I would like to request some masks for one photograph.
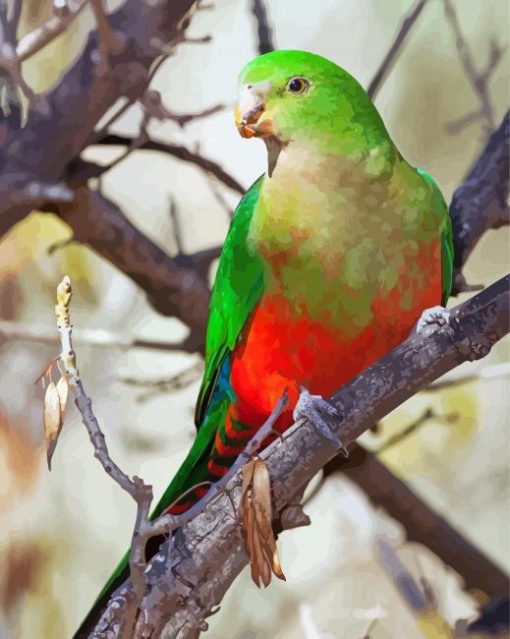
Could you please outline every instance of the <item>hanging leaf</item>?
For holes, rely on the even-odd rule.
[[[62,426],[62,416],[60,396],[56,385],[51,381],[47,387],[44,399],[44,425],[46,444],[48,469],[51,470],[51,459],[57,443],[59,434]]]
[[[69,384],[66,376],[64,374],[59,380],[56,386],[60,402],[61,420],[63,422],[66,410],[69,392]]]
[[[272,527],[272,513],[270,479],[265,463],[258,458],[247,463],[243,469],[243,480],[241,506],[243,533],[247,553],[250,559],[252,581],[260,588],[260,581],[266,588],[271,580],[271,571],[280,579],[286,580],[279,561],[275,538]]]

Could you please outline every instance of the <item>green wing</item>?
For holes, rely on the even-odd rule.
[[[442,211],[442,222],[440,228],[441,258],[442,288],[442,294],[441,305],[446,306],[452,289],[453,277],[453,260],[454,256],[452,224],[448,208],[446,203],[438,186],[431,176],[421,169],[417,169],[418,173],[427,180],[427,182],[433,186],[434,190],[434,208],[438,211]]]
[[[232,397],[230,382],[230,354],[248,317],[261,296],[263,289],[263,265],[254,251],[250,250],[247,239],[250,223],[259,195],[262,177],[258,179],[240,201],[230,226],[220,258],[217,272],[211,295],[206,344],[205,371],[196,406],[195,420],[198,430],[197,436],[188,455],[157,505],[151,516],[155,518],[162,514],[175,499],[190,487],[206,479],[208,458],[213,444],[218,426],[223,423]]]
[[[205,371],[196,406],[195,421],[197,428],[201,427],[214,389],[224,361],[234,348],[242,329],[250,314],[262,295],[264,285],[263,276],[263,264],[254,250],[248,246],[247,237],[252,216],[258,199],[263,178],[262,176],[250,188],[239,204],[230,226],[221,256],[211,297],[206,344]]]

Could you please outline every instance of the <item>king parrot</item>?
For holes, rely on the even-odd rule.
[[[218,480],[227,471],[247,442],[268,417],[286,388],[290,403],[276,424],[281,432],[291,424],[303,397],[305,406],[320,417],[327,396],[406,338],[424,309],[446,303],[451,290],[453,254],[451,223],[446,203],[431,176],[407,163],[392,141],[377,110],[362,87],[349,73],[325,58],[305,51],[281,50],[259,56],[245,66],[239,75],[239,103],[236,113],[236,126],[243,138],[259,137],[267,144],[268,169],[242,197],[228,231],[212,291],[206,341],[205,370],[195,410],[196,438],[188,455],[153,512],[152,519],[166,512],[181,513],[208,491],[204,485],[182,495],[201,482]],[[105,587],[80,631],[90,627],[106,599],[128,574],[127,554]]]

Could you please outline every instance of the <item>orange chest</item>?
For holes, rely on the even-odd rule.
[[[418,287],[412,276],[413,268],[403,272],[397,285],[388,292],[375,296],[371,303],[371,321],[355,334],[310,318],[306,313],[296,314],[283,295],[264,295],[254,311],[233,354],[231,383],[240,403],[250,404],[259,415],[267,413],[267,396],[276,401],[286,385],[303,385],[312,393],[327,396],[333,393],[338,387],[369,366],[406,338],[424,309],[441,303],[441,261],[435,246],[429,254],[420,256],[419,267],[427,273],[424,286],[422,276]],[[258,399],[265,394],[266,399]]]

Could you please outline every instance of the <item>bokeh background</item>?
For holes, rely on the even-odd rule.
[[[161,317],[149,305],[141,289],[91,250],[72,242],[71,229],[51,214],[34,212],[0,241],[0,619],[0,638],[68,638],[129,542],[135,513],[133,502],[100,469],[74,406],[69,410],[50,474],[47,469],[42,422],[42,388],[33,382],[58,350],[58,345],[22,338],[33,326],[55,335],[54,300],[56,286],[66,272],[74,282],[73,321],[77,328],[112,332],[123,346],[78,345],[79,369],[113,456],[127,473],[141,475],[160,495],[189,448],[194,435],[192,416],[201,370],[200,357],[184,353],[129,347],[135,338],[179,342],[187,330],[178,320]],[[374,539],[383,529],[413,576],[426,575],[437,597],[441,614],[451,623],[474,616],[478,598],[464,591],[460,578],[425,548],[407,543],[400,525],[372,507],[363,493],[340,473],[332,474],[305,507],[313,526],[284,533],[278,542],[288,583],[273,583],[267,591],[258,591],[244,572],[235,582],[206,636],[212,639],[306,638],[323,639],[363,637],[369,627],[373,639],[423,637],[413,617],[384,571],[374,550]],[[450,375],[459,382],[446,388],[421,393],[385,419],[379,430],[362,438],[369,449],[385,448],[380,458],[503,569],[509,566],[509,457],[508,424],[510,357],[508,340],[503,340],[485,360],[462,366]],[[447,126],[478,107],[478,99],[460,61],[454,37],[440,0],[429,0],[375,101],[392,137],[405,157],[434,176],[448,201],[484,145],[486,132],[483,118],[451,132]],[[149,130],[153,138],[181,143],[213,159],[246,187],[265,169],[265,148],[261,142],[240,139],[233,124],[237,72],[257,51],[256,29],[250,0],[224,0],[194,16],[188,36],[212,35],[210,44],[181,44],[156,74],[152,87],[160,91],[166,106],[178,112],[196,112],[221,102],[226,108],[182,128],[172,121],[151,122]],[[96,187],[121,206],[129,219],[169,254],[177,252],[176,223],[184,250],[189,253],[222,243],[237,196],[198,168],[162,153],[137,150],[104,174]],[[306,48],[338,62],[367,87],[392,42],[401,19],[413,4],[408,0],[324,0],[312,3],[272,0],[266,4],[277,48]],[[454,3],[462,30],[479,69],[486,65],[492,42],[508,48],[510,8],[504,0],[458,0]],[[94,20],[88,8],[63,35],[22,65],[25,78],[37,93],[50,88],[80,51]],[[508,228],[488,232],[477,246],[464,271],[469,282],[489,284],[508,271]],[[497,124],[509,106],[508,58],[506,54],[489,81],[490,95]],[[51,14],[51,1],[25,0],[20,31],[29,32]],[[136,104],[115,124],[114,131],[136,136],[143,114]],[[108,164],[123,153],[122,147],[92,147],[85,157]],[[397,444],[384,445],[429,409],[433,414]],[[189,382],[180,391],[163,382],[182,372]]]

